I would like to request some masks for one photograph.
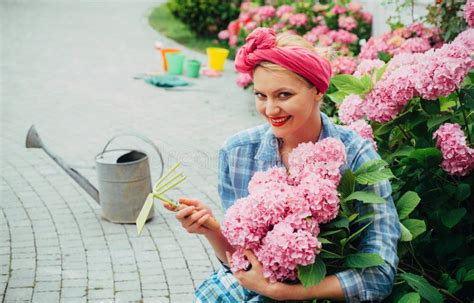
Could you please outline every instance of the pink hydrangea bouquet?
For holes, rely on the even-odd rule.
[[[264,275],[272,281],[295,280],[297,275],[296,269],[298,265],[307,265],[315,262],[315,258],[322,246],[317,237],[320,231],[319,224],[325,223],[333,219],[337,216],[339,208],[339,199],[337,187],[341,177],[340,170],[346,159],[345,148],[340,140],[329,138],[317,143],[309,143],[301,144],[289,155],[290,174],[288,175],[285,168],[276,167],[264,172],[257,172],[252,178],[249,184],[249,196],[240,199],[227,211],[223,225],[223,233],[236,250],[232,256],[233,271],[244,269],[249,265],[243,254],[244,249],[252,249],[264,268]]]
[[[354,215],[347,212],[347,207],[341,205],[341,200],[346,201],[354,200],[350,196],[352,190],[346,191],[341,195],[338,191],[338,186],[341,180],[341,170],[346,161],[345,147],[339,139],[328,138],[316,143],[302,143],[289,154],[289,174],[285,168],[274,167],[266,171],[255,173],[248,186],[249,195],[236,201],[234,205],[228,209],[222,227],[223,234],[236,251],[232,254],[232,272],[248,268],[249,263],[244,254],[244,250],[249,249],[253,251],[263,267],[265,277],[274,282],[300,279],[305,285],[307,281],[302,271],[305,266],[312,266],[316,263],[321,264],[323,260],[318,255],[323,251],[322,243],[330,243],[325,239],[320,237],[322,225],[332,221],[339,215],[348,221],[347,216]],[[340,207],[344,207],[345,211],[340,212]],[[378,168],[382,168],[378,162]],[[390,177],[389,173],[384,177]],[[381,202],[379,196],[377,202]]]

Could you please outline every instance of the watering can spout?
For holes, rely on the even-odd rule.
[[[100,204],[99,195],[99,191],[83,176],[77,171],[71,167],[59,157],[52,153],[43,143],[34,125],[32,125],[28,131],[25,144],[26,148],[40,148],[44,150],[49,157],[53,159],[56,163],[86,191],[96,202]]]

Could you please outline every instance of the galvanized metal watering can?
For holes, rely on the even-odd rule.
[[[159,156],[161,164],[161,169],[160,178],[163,173],[164,164],[162,155],[157,146],[150,140],[140,135],[134,134],[122,134],[112,137],[106,144],[103,150],[95,158],[97,172],[98,186],[98,190],[83,176],[76,170],[68,165],[60,158],[54,154],[44,145],[33,124],[29,129],[26,140],[26,148],[41,148],[98,203],[102,206],[102,217],[111,222],[116,223],[134,223],[140,211],[147,196],[152,190],[150,169],[147,155],[144,152],[130,149],[118,149],[106,150],[111,142],[118,137],[129,136],[137,137],[149,144],[155,149]],[[154,214],[153,209],[148,215],[147,220],[151,219]]]

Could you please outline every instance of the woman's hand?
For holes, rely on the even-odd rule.
[[[240,270],[233,273],[237,279],[240,285],[247,289],[251,290],[265,296],[276,300],[275,293],[276,284],[269,282],[269,280],[263,276],[263,268],[261,264],[256,257],[253,252],[249,250],[245,250],[244,253],[251,265],[251,267],[248,271]],[[231,256],[229,252],[225,252],[230,265],[231,260]]]
[[[207,205],[200,201],[195,199],[179,198],[180,205],[186,205],[176,212],[176,217],[180,222],[184,229],[185,228],[188,233],[192,233],[205,235],[212,231],[203,225],[206,220],[212,216],[212,211]],[[175,209],[173,207],[165,203],[164,202],[164,207],[168,209],[173,211]]]

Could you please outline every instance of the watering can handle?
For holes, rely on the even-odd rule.
[[[103,154],[106,150],[110,143],[115,139],[119,137],[129,136],[134,137],[140,138],[140,139],[149,144],[153,147],[159,156],[161,165],[161,167],[160,178],[163,174],[164,168],[164,162],[163,157],[157,146],[151,140],[144,136],[139,134],[133,133],[123,133],[114,136],[107,142],[101,154]]]

